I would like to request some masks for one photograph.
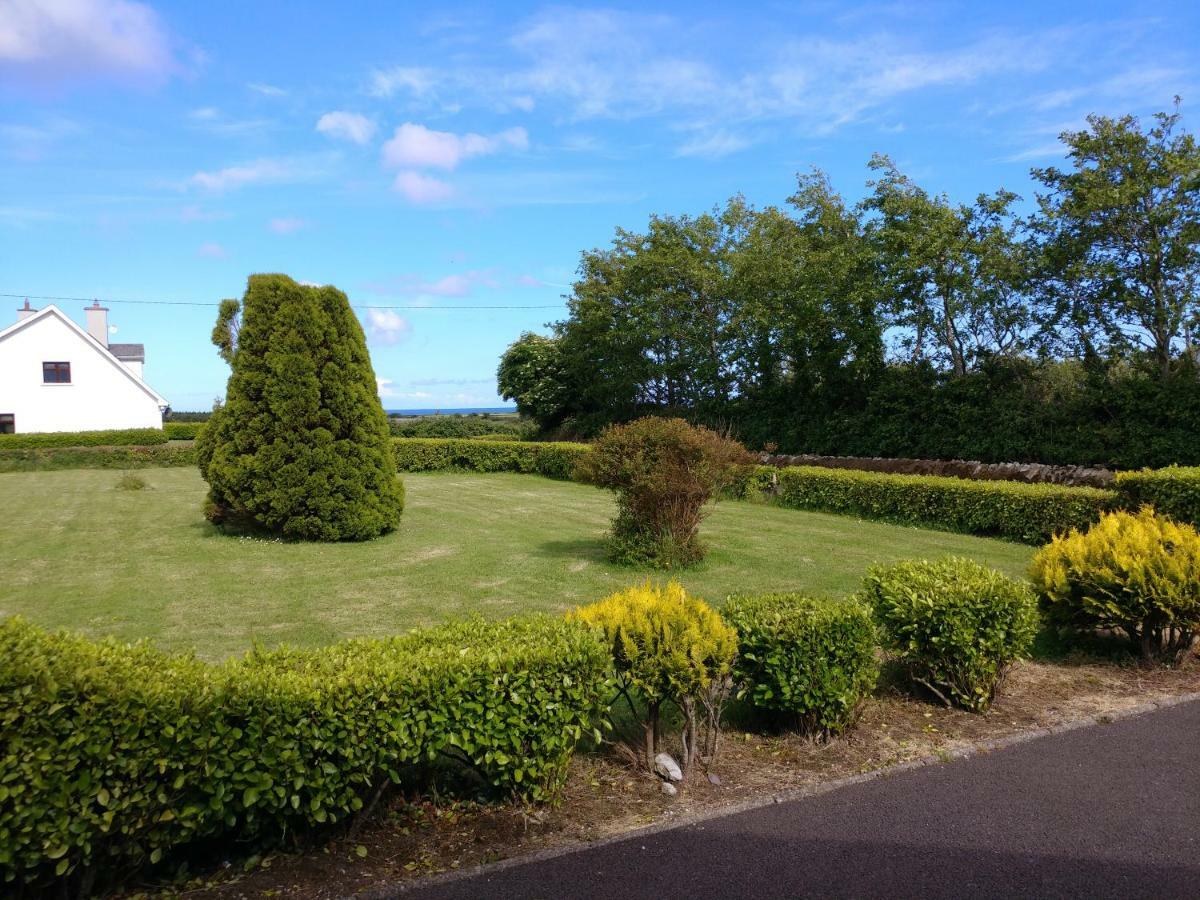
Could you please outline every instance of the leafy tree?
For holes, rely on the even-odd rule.
[[[1049,190],[1039,197],[1040,212],[1033,222],[1043,249],[1043,290],[1054,300],[1055,322],[1071,326],[1085,352],[1105,348],[1120,355],[1134,348],[1147,352],[1161,374],[1171,373],[1173,362],[1186,353],[1194,358],[1200,336],[1200,301],[1196,295],[1200,272],[1200,150],[1192,134],[1177,132],[1180,113],[1156,113],[1153,126],[1144,131],[1135,117],[1089,116],[1087,129],[1060,135],[1069,150],[1071,169],[1034,169],[1033,176]]]
[[[553,428],[560,424],[565,414],[569,393],[558,339],[525,332],[503,354],[497,372],[498,390],[503,399],[515,401],[520,415],[532,418],[544,428]]]
[[[396,475],[389,435],[362,329],[344,294],[335,288],[303,286],[283,275],[252,275],[243,299],[236,341],[226,341],[227,306],[223,303],[214,341],[233,366],[224,406],[214,412],[199,447],[200,468],[210,487],[205,512],[210,521],[269,531],[290,538],[313,540],[365,540],[396,528],[403,504],[402,485]]]

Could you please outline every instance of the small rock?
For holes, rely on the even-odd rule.
[[[682,781],[683,775],[679,766],[672,756],[664,752],[657,755],[654,761],[654,768],[656,773],[665,780],[671,782],[675,782]]]
[[[668,796],[673,797],[678,794],[678,790],[675,785],[669,782],[663,782],[661,785],[661,789],[662,793]]]
[[[713,773],[708,773],[707,778],[711,785],[719,786],[723,783],[720,778],[717,774]]]

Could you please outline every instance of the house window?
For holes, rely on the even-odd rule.
[[[15,433],[15,418],[14,414],[0,414],[0,434],[11,434]]]
[[[47,384],[67,384],[71,383],[71,377],[70,362],[43,362],[43,382]]]

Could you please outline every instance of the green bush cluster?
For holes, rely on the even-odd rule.
[[[1155,470],[1148,469],[1116,473],[1115,484],[1121,506],[1128,510],[1136,510],[1145,505],[1150,505],[1159,513],[1180,522],[1200,526],[1200,467],[1171,466]]]
[[[987,710],[1009,665],[1027,654],[1039,627],[1036,600],[1029,583],[1012,580],[995,570],[964,558],[951,557],[936,561],[914,560],[869,569],[863,592],[881,628],[884,648],[913,682],[925,688],[946,703],[974,711]]]
[[[168,440],[194,440],[205,428],[208,423],[199,421],[178,422],[172,421],[164,423],[164,431]]]
[[[72,469],[129,469],[195,466],[196,454],[192,446],[171,445],[164,443],[150,446],[116,446],[9,449],[0,449],[0,472],[67,470]]]
[[[1190,648],[1200,631],[1200,535],[1194,527],[1157,514],[1148,506],[1136,514],[1122,511],[1108,514],[1086,532],[1074,531],[1056,538],[1036,553],[1030,573],[1049,623],[1078,631],[1117,630],[1124,633],[1145,660],[1160,659],[1173,660]]]
[[[0,623],[0,873],[0,883],[44,892],[54,880],[78,893],[97,873],[134,872],[195,841],[221,836],[251,848],[310,833],[356,814],[385,784],[403,781],[407,767],[436,759],[459,760],[495,791],[532,801],[552,799],[561,785],[569,757],[605,700],[610,657],[591,629],[559,619],[531,618],[500,623],[466,622],[383,640],[352,640],[321,649],[259,651],[221,665],[161,653],[144,644],[128,645],[44,631],[15,618]]]
[[[496,417],[480,415],[430,415],[403,419],[389,418],[390,431],[393,437],[456,438],[504,437],[511,440],[522,440],[531,438],[535,430],[534,426],[523,420],[512,417]]]
[[[393,446],[397,467],[402,472],[417,471],[466,470],[488,472],[504,471],[537,474],[556,479],[571,479],[578,459],[590,451],[589,445],[561,442],[536,443],[515,441],[421,438],[394,438]]]
[[[164,430],[152,428],[108,430],[73,432],[61,432],[0,434],[0,449],[55,448],[65,448],[107,446],[141,446],[161,444],[168,440],[168,435]]]
[[[900,475],[809,467],[791,467],[778,470],[778,504],[788,507],[824,511],[987,536],[993,536],[1026,543],[1043,543],[1057,533],[1091,524],[1117,500],[1113,492],[1101,489],[996,481],[974,481],[948,477]]]
[[[870,608],[857,599],[822,599],[787,593],[733,597],[727,601],[721,615],[738,631],[738,656],[733,672],[740,696],[811,736],[828,737],[842,733],[852,724],[862,704],[875,687],[880,669],[876,658],[877,636]]]

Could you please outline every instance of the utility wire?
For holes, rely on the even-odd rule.
[[[105,303],[174,306],[218,307],[219,302],[158,300],[110,299],[87,297],[75,297],[40,295],[19,293],[0,293],[0,297],[44,301],[80,302],[87,303],[100,299]],[[399,305],[379,305],[350,303],[353,308],[364,309],[423,311],[454,311],[560,309],[562,304],[532,305],[469,305],[447,306]]]

